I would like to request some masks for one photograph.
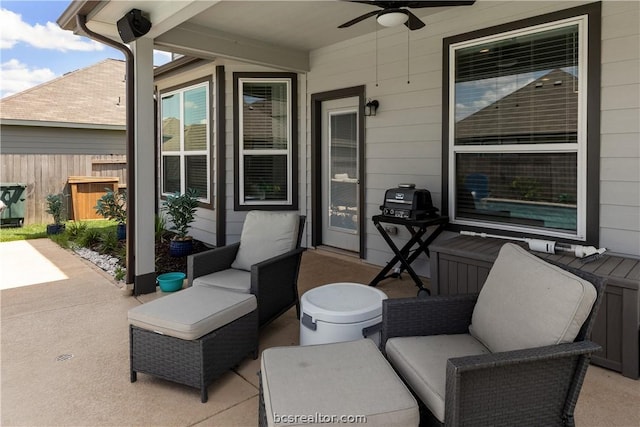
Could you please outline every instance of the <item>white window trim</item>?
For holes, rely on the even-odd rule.
[[[291,108],[292,102],[291,79],[287,78],[247,78],[238,78],[238,101],[239,142],[238,153],[239,157],[238,174],[238,192],[239,190],[238,201],[240,206],[290,206],[293,202],[293,166],[292,119]],[[244,119],[243,108],[244,102],[243,87],[245,83],[273,83],[275,82],[282,82],[286,84],[287,96],[287,149],[275,149],[245,150],[244,145]],[[245,155],[287,155],[287,195],[286,200],[245,200],[244,187],[244,159]]]
[[[511,231],[584,241],[586,240],[587,166],[587,139],[586,130],[587,92],[588,34],[588,15],[574,17],[484,37],[449,45],[449,138],[448,145],[449,149],[448,162],[449,173],[448,178],[448,210],[450,214],[450,222],[454,224]],[[515,35],[525,35],[547,30],[576,25],[578,25],[579,44],[578,81],[579,98],[578,107],[577,144],[524,144],[484,146],[472,145],[455,146],[455,51],[462,48],[469,47],[483,43],[505,39]],[[576,233],[563,232],[498,222],[478,221],[456,218],[455,167],[457,153],[488,153],[490,152],[534,153],[577,152],[577,216]]]
[[[161,172],[161,183],[164,178],[164,156],[180,157],[180,162],[181,173],[180,182],[180,193],[183,194],[187,191],[186,184],[186,157],[196,155],[205,155],[207,160],[206,175],[206,184],[207,186],[206,197],[198,197],[199,201],[206,204],[211,203],[211,164],[213,160],[211,157],[211,123],[210,86],[208,81],[196,84],[161,94],[160,111],[160,117],[163,118],[162,109],[162,99],[174,95],[179,96],[180,104],[180,151],[163,151],[161,145],[161,160],[160,164]],[[205,87],[206,93],[206,150],[184,150],[184,93],[188,91],[196,89],[201,87]],[[162,197],[173,193],[161,192]],[[162,131],[160,131],[162,137]]]

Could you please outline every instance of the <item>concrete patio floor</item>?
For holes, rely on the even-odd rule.
[[[8,247],[8,243],[0,243],[1,333],[1,426],[257,426],[259,360],[246,360],[235,370],[226,374],[209,387],[209,402],[201,404],[197,390],[139,374],[136,384],[129,381],[127,309],[161,296],[161,292],[136,298],[124,294],[112,278],[89,262],[58,246],[47,238]],[[640,426],[640,382],[628,379],[614,372],[591,365],[576,410],[577,426]],[[341,281],[368,283],[380,269],[357,260],[309,249],[304,255],[300,277],[300,293],[319,285]],[[298,344],[299,327],[294,308],[260,332],[260,348]],[[410,278],[384,281],[379,287],[391,298],[415,295],[416,289]],[[16,269],[22,273],[10,276],[5,272]],[[43,269],[49,269],[49,276],[42,276]],[[36,260],[50,261],[44,267]]]

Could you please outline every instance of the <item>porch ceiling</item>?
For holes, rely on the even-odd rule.
[[[377,22],[371,18],[345,29],[337,29],[338,25],[367,12],[375,10],[374,6],[354,2],[325,0],[263,1],[230,0],[220,1],[161,1],[136,0],[132,1],[96,1],[72,2],[57,22],[62,28],[76,31],[75,14],[79,12],[86,15],[89,29],[120,42],[116,26],[116,21],[133,8],[141,9],[149,18],[153,26],[148,36],[153,37],[156,49],[205,58],[225,57],[297,71],[307,71],[309,67],[308,55],[310,51],[342,41],[376,31]],[[445,8],[412,9],[416,15],[423,18]]]

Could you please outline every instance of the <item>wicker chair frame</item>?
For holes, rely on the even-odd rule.
[[[592,274],[554,263],[560,267],[592,283],[597,291],[597,300],[574,342],[536,348],[449,359],[446,368],[445,417],[444,425],[430,412],[416,395],[421,411],[421,425],[452,426],[468,425],[483,426],[575,426],[574,411],[592,353],[601,350],[600,346],[588,340],[603,297],[606,280]],[[384,352],[386,341],[393,337],[467,333],[478,295],[459,295],[422,298],[392,299],[383,301],[383,316],[380,348]]]
[[[300,248],[306,216],[300,216],[296,249],[276,257],[266,260],[251,267],[251,286],[250,293],[256,296],[259,315],[259,326],[263,327],[295,305],[297,317],[300,318],[300,307],[297,283],[302,254],[306,248]],[[223,270],[230,269],[239,249],[240,243],[236,243],[191,255],[187,259],[187,272],[188,286],[192,285],[195,278]]]

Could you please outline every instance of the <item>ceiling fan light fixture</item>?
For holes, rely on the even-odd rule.
[[[408,16],[406,13],[399,11],[392,11],[390,12],[384,12],[378,15],[377,22],[381,25],[385,27],[393,27],[398,26],[404,24],[408,20]]]

